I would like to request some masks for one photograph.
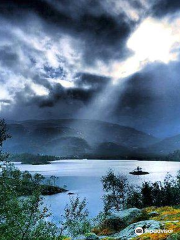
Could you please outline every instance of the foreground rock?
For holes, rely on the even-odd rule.
[[[92,233],[91,233],[87,234],[87,235],[85,239],[86,240],[99,240],[99,238],[96,234]]]
[[[135,234],[135,229],[138,227],[140,227],[144,229],[151,230],[157,230],[161,228],[161,226],[160,222],[153,220],[145,220],[147,221],[142,221],[135,223],[132,224],[127,227],[123,230],[118,233],[113,235],[114,238],[118,240],[120,239],[121,240],[128,240],[132,238],[137,237],[136,232]]]
[[[100,238],[94,233],[88,233],[85,235],[81,235],[75,238],[74,238],[70,240],[100,240]]]
[[[128,209],[120,211],[115,211],[111,212],[107,218],[106,217],[105,223],[106,225],[115,230],[117,230],[123,228],[127,226],[133,222],[139,217],[141,216],[142,212],[143,211],[137,208],[131,208],[129,209]]]

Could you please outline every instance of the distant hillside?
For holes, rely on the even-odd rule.
[[[128,127],[121,126],[116,124],[93,120],[83,120],[64,119],[60,120],[33,120],[21,122],[17,122],[8,124],[9,132],[13,137],[5,143],[5,150],[12,153],[19,153],[48,154],[57,155],[62,157],[79,156],[83,156],[87,154],[94,155],[94,154],[103,155],[126,155],[138,148],[144,148],[158,142],[158,139],[152,136]]]
[[[115,143],[109,142],[105,142],[100,144],[95,149],[95,151],[94,149],[95,154],[100,155],[102,157],[107,157],[105,158],[120,156],[124,156],[128,155],[129,156],[131,152],[131,150],[127,148],[122,146]]]
[[[165,155],[173,152],[177,150],[180,150],[180,134],[169,138],[167,138],[155,144],[154,144],[146,149],[141,152],[144,152],[152,153],[156,154]]]

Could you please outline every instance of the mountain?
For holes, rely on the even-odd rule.
[[[61,119],[59,120],[32,120],[20,122],[9,123],[8,126],[9,132],[13,137],[5,143],[5,150],[11,153],[24,153],[24,152],[36,154],[51,154],[64,157],[92,155],[97,154],[98,156],[103,155],[113,156],[118,155],[127,155],[133,150],[140,148],[144,148],[158,142],[159,140],[152,136],[129,127],[121,126],[120,125],[111,123],[94,120]]]
[[[101,156],[101,158],[103,157],[108,158],[115,157],[116,159],[116,156],[125,156],[130,155],[131,151],[131,150],[127,148],[122,146],[115,143],[109,142],[105,142],[100,144],[95,149],[94,154],[98,155],[96,156]]]
[[[154,144],[147,148],[142,151],[143,152],[151,153],[159,155],[166,155],[173,152],[177,150],[180,150],[180,134],[178,135],[176,135],[172,137],[167,138],[155,144]]]

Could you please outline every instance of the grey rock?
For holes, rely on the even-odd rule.
[[[86,235],[85,240],[99,240],[99,238],[96,234],[92,233],[90,233]]]
[[[140,227],[144,229],[151,230],[156,230],[161,228],[161,226],[160,222],[153,220],[145,220],[147,221],[142,221],[135,223],[132,224],[127,227],[123,230],[118,233],[114,234],[113,237],[117,238],[115,239],[127,240],[133,238],[137,236],[135,232],[135,229],[138,227]]]
[[[137,208],[130,208],[125,210],[119,211],[112,211],[108,217],[106,218],[109,220],[118,220],[118,219],[123,222],[123,223],[127,225],[133,222],[136,218],[140,216],[142,212],[143,211]]]
[[[77,237],[73,238],[73,240],[85,240],[85,236],[84,235],[80,235]]]

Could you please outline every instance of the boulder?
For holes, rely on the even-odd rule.
[[[128,209],[120,211],[112,211],[107,217],[105,221],[105,223],[108,227],[113,229],[116,230],[120,230],[118,229],[123,228],[130,224],[142,214],[142,210],[141,210],[137,208],[132,208]]]
[[[85,236],[84,235],[80,235],[74,238],[72,239],[75,240],[85,240]],[[72,240],[71,237],[70,240]],[[68,237],[67,239],[69,239]]]
[[[137,237],[136,232],[135,234],[135,229],[139,227],[140,227],[147,230],[157,230],[161,228],[161,226],[160,222],[153,220],[145,220],[147,221],[142,221],[135,223],[132,224],[127,227],[118,233],[114,234],[113,236],[115,239],[128,240],[132,238]]]

